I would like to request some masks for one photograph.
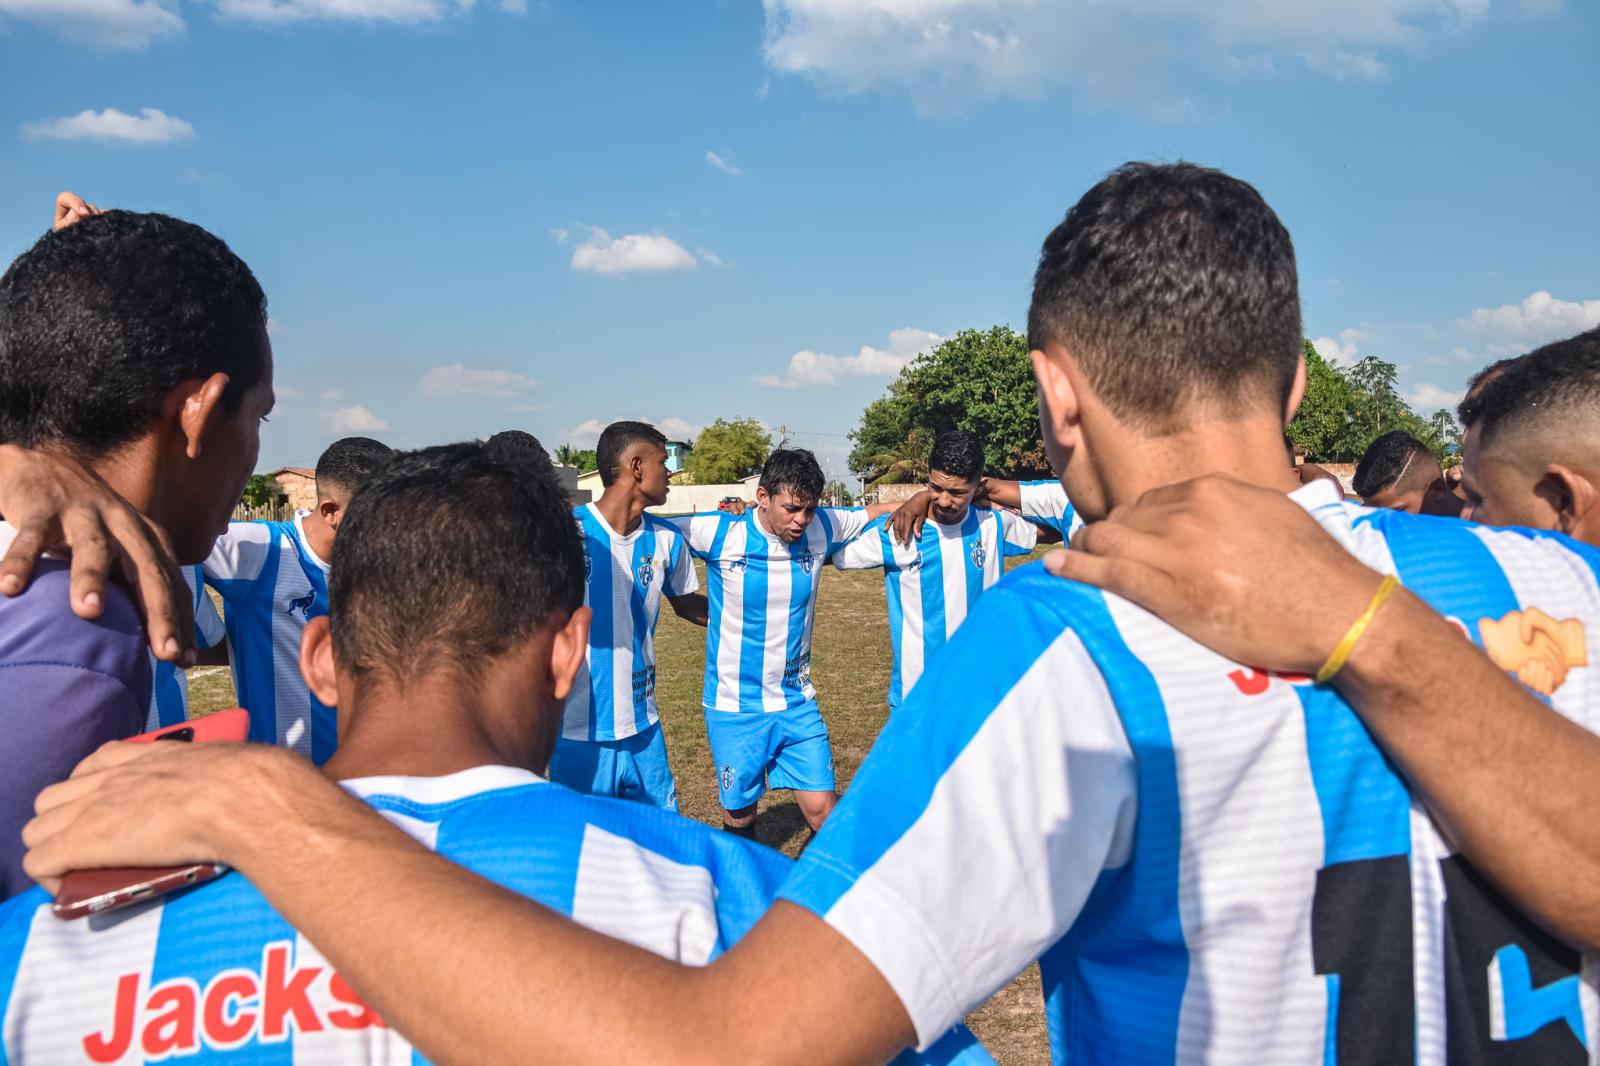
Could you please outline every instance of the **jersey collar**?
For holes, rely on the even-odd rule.
[[[396,795],[424,804],[438,804],[451,802],[485,792],[543,782],[544,778],[525,769],[498,765],[485,765],[437,777],[420,777],[397,775],[374,776],[341,781],[340,785],[357,797],[363,799],[376,795]]]
[[[303,528],[303,518],[311,513],[306,510],[296,510],[293,521],[297,538],[307,557],[325,573],[331,570],[330,564],[319,556],[311,546]]]

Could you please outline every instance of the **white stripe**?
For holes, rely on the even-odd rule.
[[[966,568],[970,563],[965,554],[960,523],[952,528],[940,527],[938,546],[940,561],[944,603],[944,636],[947,641],[951,637],[967,613],[966,592]]]
[[[632,565],[633,554],[640,530],[633,536],[622,538],[613,536],[610,545],[610,557],[612,568],[611,593],[611,620],[612,670],[610,702],[611,721],[609,727],[614,737],[626,737],[634,734],[634,723],[632,675],[635,665],[633,650],[635,637],[631,611],[636,575]]]
[[[909,693],[925,668],[925,627],[922,612],[921,589],[922,567],[910,568],[903,566],[894,577],[898,583],[902,610],[902,620],[900,645],[901,653],[901,699]],[[895,549],[898,558],[901,547],[897,545]]]
[[[715,908],[716,890],[709,869],[677,862],[591,824],[586,826],[577,870],[571,918],[578,923],[670,959],[692,965],[704,965],[718,946],[719,934]]]
[[[766,617],[762,661],[762,677],[761,700],[763,711],[783,711],[788,704],[782,686],[785,667],[792,595],[792,577],[796,564],[791,561],[788,546],[769,538],[768,545]],[[798,545],[809,546],[810,527]]]
[[[1410,857],[1413,942],[1413,985],[1416,1004],[1416,1063],[1444,1063],[1447,1038],[1445,974],[1445,945],[1446,941],[1445,892],[1439,863],[1450,854],[1450,849],[1435,830],[1426,810],[1413,798],[1410,814],[1411,853]],[[1498,997],[1493,997],[1495,1010],[1499,1005]]]
[[[733,711],[739,710],[739,667],[743,638],[743,614],[745,570],[730,571],[723,564],[723,560],[737,559],[746,554],[748,523],[738,523],[729,529],[724,540],[722,556],[707,565],[718,567],[722,577],[723,592],[716,668],[717,686],[715,709]]]

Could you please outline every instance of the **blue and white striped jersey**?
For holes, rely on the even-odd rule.
[[[304,511],[288,522],[234,522],[217,542],[202,568],[207,583],[222,596],[234,683],[239,704],[251,713],[251,740],[289,747],[321,765],[336,749],[336,709],[322,704],[309,690],[299,672],[300,635],[308,620],[328,613],[327,573],[330,566],[310,549],[303,532]]]
[[[1084,522],[1077,513],[1060,482],[1056,480],[1019,482],[1021,510],[1023,517],[1036,524],[1054,529],[1066,542]]]
[[[1335,689],[1229,662],[1119,598],[1055,578],[1033,564],[1016,570],[988,593],[888,726],[780,895],[814,911],[865,953],[895,989],[924,1041],[936,1035],[1035,959],[1040,959],[1054,1061],[1077,1064],[1589,1063],[1600,1046],[1599,961],[1561,944],[1515,913],[1451,847]],[[1553,707],[1590,730],[1600,727],[1600,552],[1562,538],[1350,505],[1321,480],[1293,494],[1327,531],[1365,563],[1398,577],[1505,668],[1549,692]]]
[[[841,570],[884,568],[893,661],[887,701],[890,708],[898,707],[933,656],[955,632],[983,591],[998,582],[1004,573],[1004,557],[1028,554],[1037,545],[1034,527],[1010,512],[969,507],[963,521],[947,525],[928,519],[915,546],[895,541],[886,516],[875,520],[864,533],[835,553],[834,566]]]
[[[627,739],[659,721],[655,697],[656,664],[653,638],[663,598],[696,592],[700,586],[683,536],[677,527],[647,512],[635,532],[624,536],[613,530],[592,503],[573,508],[584,540],[586,579],[585,602],[593,612],[585,664],[565,704],[562,737],[573,740],[606,741]]]
[[[714,710],[757,713],[799,708],[816,700],[810,674],[811,642],[818,582],[823,567],[838,548],[861,533],[869,521],[865,509],[819,508],[800,539],[792,545],[764,529],[754,508],[741,517],[720,512],[698,514],[669,519],[684,533],[693,555],[706,561],[709,611],[703,707]]]
[[[146,727],[149,731],[186,721],[188,717],[188,673],[169,662],[158,660],[151,654],[152,689]],[[183,567],[184,578],[190,590],[197,645],[199,649],[209,648],[220,642],[225,636],[223,623],[210,596],[205,591],[201,566]]]
[[[52,916],[47,895],[37,888],[0,905],[0,1066],[73,1062],[138,1063],[176,1059],[214,1060],[228,1051],[253,1064],[407,1064],[423,1061],[399,1033],[386,1027],[320,954],[239,875],[231,874],[193,891],[93,919],[64,922]],[[377,777],[344,784],[423,844],[498,883],[602,932],[678,961],[702,966],[742,936],[764,912],[792,863],[777,853],[681,817],[636,804],[578,794],[514,768],[485,766],[440,778]],[[965,1029],[946,1035],[930,1061],[990,1062]]]

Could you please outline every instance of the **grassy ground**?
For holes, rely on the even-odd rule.
[[[840,573],[829,567],[821,583],[814,637],[812,676],[830,732],[839,787],[844,791],[884,723],[891,654],[881,573],[875,571]],[[658,696],[683,814],[716,826],[722,823],[713,770],[700,709],[705,633],[663,609],[657,635]],[[969,1024],[997,1059],[1008,1066],[1032,1066],[1049,1062],[1038,970],[1035,965],[968,1018]],[[757,825],[760,840],[790,855],[797,855],[810,833],[789,794],[781,791],[763,799]],[[199,668],[191,672],[191,707],[200,713],[233,705],[233,688],[226,668]]]

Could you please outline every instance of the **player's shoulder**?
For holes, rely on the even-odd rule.
[[[1577,578],[1600,597],[1600,549],[1553,531],[1516,527],[1492,527],[1453,518],[1409,514],[1393,510],[1369,508],[1348,502],[1341,505],[1348,515],[1355,542],[1352,549],[1364,560],[1377,549],[1374,538],[1382,544],[1404,582],[1425,581],[1451,571],[1458,583],[1499,578],[1525,582]]]
[[[684,539],[684,534],[679,525],[646,511],[642,516],[643,529],[653,534],[666,536],[670,539],[679,540]]]

